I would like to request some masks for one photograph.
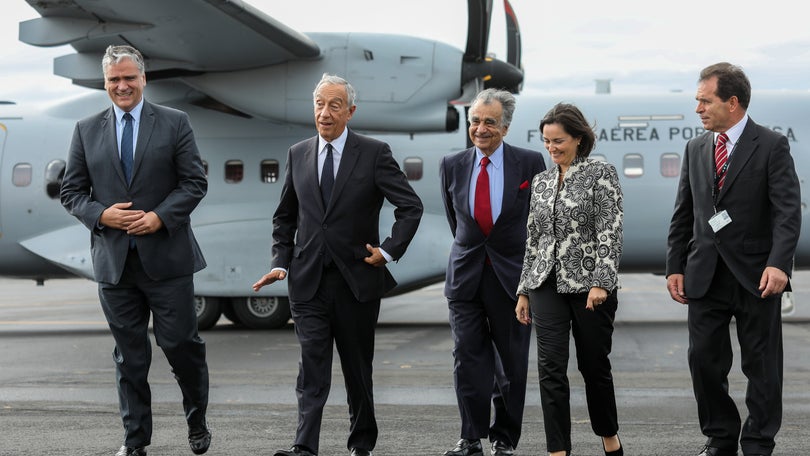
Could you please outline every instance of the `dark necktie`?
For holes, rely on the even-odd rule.
[[[490,162],[489,158],[485,156],[480,161],[481,168],[477,179],[474,203],[474,217],[485,236],[489,236],[491,230],[493,225],[490,198],[489,177],[486,167]]]
[[[715,154],[716,178],[718,190],[722,188],[727,170],[728,154],[726,146],[726,142],[728,141],[728,137],[724,132],[718,136],[716,145]]]
[[[125,113],[123,117],[125,122],[122,134],[121,147],[121,162],[123,171],[128,184],[131,180],[133,163],[133,124],[132,126],[133,116],[129,113]]]
[[[326,157],[323,166],[321,176],[321,192],[324,204],[324,208],[328,206],[334,184],[333,146],[328,142]]]

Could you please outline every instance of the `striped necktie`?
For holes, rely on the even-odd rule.
[[[728,152],[726,146],[728,139],[727,133],[723,133],[718,136],[716,145],[715,154],[716,178],[718,190],[722,188],[724,181],[728,165]]]

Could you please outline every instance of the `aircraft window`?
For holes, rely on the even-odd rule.
[[[47,195],[52,199],[58,198],[60,193],[60,189],[65,172],[66,164],[64,160],[54,160],[47,164],[45,171],[45,186]]]
[[[601,154],[590,154],[589,157],[595,160],[603,162],[607,162],[606,156]]]
[[[680,155],[675,153],[665,153],[661,155],[660,168],[661,166],[661,173],[663,177],[677,177],[679,174],[681,166]]]
[[[225,181],[228,183],[240,183],[243,179],[243,162],[240,160],[230,160],[225,163]]]
[[[261,161],[261,176],[262,182],[267,183],[273,183],[277,181],[279,176],[279,162],[273,159],[269,159]]]
[[[12,172],[12,182],[14,186],[20,187],[24,187],[30,185],[32,181],[32,165],[27,163],[20,163],[15,165]]]
[[[409,157],[404,160],[403,166],[403,170],[408,180],[416,181],[421,179],[423,175],[423,160],[418,157]]]
[[[641,154],[626,154],[623,159],[624,176],[633,178],[642,176],[644,172],[644,168],[643,157]]]

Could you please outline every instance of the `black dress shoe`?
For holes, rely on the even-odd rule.
[[[623,450],[623,446],[621,443],[620,439],[618,439],[618,435],[617,434],[617,438],[619,441],[619,445],[620,445],[618,449],[613,451],[607,451],[605,448],[604,443],[604,439],[602,443],[605,456],[624,456]]]
[[[697,456],[737,456],[737,452],[735,448],[735,450],[722,449],[717,447],[705,446],[702,451]]]
[[[496,440],[492,442],[491,449],[491,456],[514,456],[514,448],[510,445],[502,441]]]
[[[372,456],[372,452],[371,451],[359,448],[353,448],[351,451],[350,456]]]
[[[476,440],[460,439],[453,449],[444,452],[444,456],[483,456],[483,449],[480,440]]]
[[[294,445],[288,450],[277,450],[274,454],[274,456],[316,456],[316,454],[305,448],[299,445]]]
[[[115,456],[146,456],[148,451],[143,447],[132,447],[122,446],[118,451]]]
[[[195,454],[200,455],[205,453],[208,451],[211,441],[211,433],[207,426],[203,425],[200,427],[189,428],[188,440],[191,451]]]

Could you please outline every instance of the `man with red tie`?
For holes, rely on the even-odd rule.
[[[451,248],[445,286],[449,309],[449,320],[454,341],[454,380],[461,420],[460,439],[454,448],[445,452],[445,456],[478,456],[483,454],[481,438],[489,438],[493,456],[511,456],[520,439],[527,378],[530,328],[522,325],[515,319],[516,291],[525,249],[527,219],[530,194],[529,185],[534,175],[546,168],[541,153],[511,146],[503,142],[515,110],[515,98],[506,90],[486,89],[477,95],[468,112],[469,135],[474,147],[443,157],[440,167],[443,203],[454,240]],[[495,418],[490,420],[493,405]]]
[[[737,456],[738,445],[745,456],[772,455],[782,416],[782,370],[781,297],[783,291],[789,291],[793,260],[801,229],[801,202],[800,187],[787,137],[753,121],[747,114],[751,93],[750,81],[739,67],[723,62],[704,68],[699,77],[696,109],[706,133],[689,141],[685,150],[677,198],[670,226],[666,270],[668,291],[675,301],[688,305],[689,363],[701,429],[707,440],[699,456]],[[733,352],[729,332],[732,317],[735,323],[741,353],[740,366],[748,381],[745,401],[749,415],[743,420],[729,392],[728,374],[732,366]]]

